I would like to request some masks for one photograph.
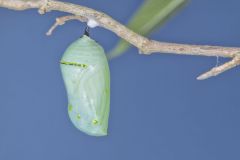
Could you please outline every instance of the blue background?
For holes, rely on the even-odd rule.
[[[123,56],[110,62],[111,72],[111,110],[109,126],[109,136],[102,138],[88,136],[78,131],[71,123],[67,114],[67,99],[59,67],[59,61],[67,46],[82,34],[85,25],[78,22],[70,22],[57,29],[51,37],[44,36],[46,32],[52,24],[57,16],[67,15],[63,13],[53,12],[41,16],[34,10],[19,12],[0,8],[0,15],[0,106],[0,160],[74,160],[78,159],[91,160],[101,159],[108,160],[160,160],[224,160],[228,159],[235,160],[240,160],[240,116],[239,85],[240,81],[239,68],[233,69],[217,77],[203,81],[197,81],[196,77],[216,65],[216,57],[205,57],[183,56],[164,54],[158,54],[147,56],[137,54],[137,49],[132,48]],[[195,44],[204,44],[240,47],[240,9],[240,0],[193,0],[188,6],[165,24],[162,28],[150,36],[151,38],[164,41]],[[105,0],[71,0],[71,2],[82,4],[106,12],[121,22],[126,23],[136,8],[141,4],[142,0],[123,0],[119,1]],[[92,30],[92,37],[98,41],[108,52],[116,43],[119,38],[112,33],[101,28]],[[220,58],[221,64],[227,60]]]

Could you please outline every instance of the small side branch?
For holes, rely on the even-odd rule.
[[[230,61],[220,66],[212,68],[211,70],[203,74],[196,78],[199,80],[204,80],[214,76],[216,76],[222,73],[235,67],[239,65],[240,65],[240,56],[237,56]]]
[[[52,35],[53,32],[58,26],[63,25],[68,21],[73,20],[78,20],[82,22],[87,22],[88,19],[82,16],[68,15],[70,16],[65,16],[57,18],[56,17],[56,21],[55,23],[49,30],[49,31],[45,34],[49,36]]]

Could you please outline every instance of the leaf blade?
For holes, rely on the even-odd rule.
[[[168,20],[172,15],[186,4],[188,0],[145,0],[143,4],[140,7],[135,13],[128,23],[127,27],[140,34],[144,36],[148,35],[156,29],[164,24],[166,20]],[[124,40],[120,40],[117,44],[115,48],[108,54],[108,59],[111,59],[119,56],[125,52],[130,46],[130,44]]]

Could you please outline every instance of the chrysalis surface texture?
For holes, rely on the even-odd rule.
[[[65,52],[61,60],[61,69],[68,97],[68,110],[69,116],[75,127],[89,135],[96,136],[103,136],[107,135],[108,124],[108,120],[110,107],[110,76],[108,62],[106,56],[102,47],[97,43],[89,37],[84,35],[84,36],[72,43]]]

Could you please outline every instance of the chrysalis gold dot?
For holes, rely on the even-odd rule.
[[[78,120],[82,118],[81,117],[80,114],[77,114],[77,118]]]
[[[93,120],[92,123],[94,124],[98,124],[98,120]]]
[[[69,105],[68,107],[68,111],[72,111],[73,108],[72,105]]]

